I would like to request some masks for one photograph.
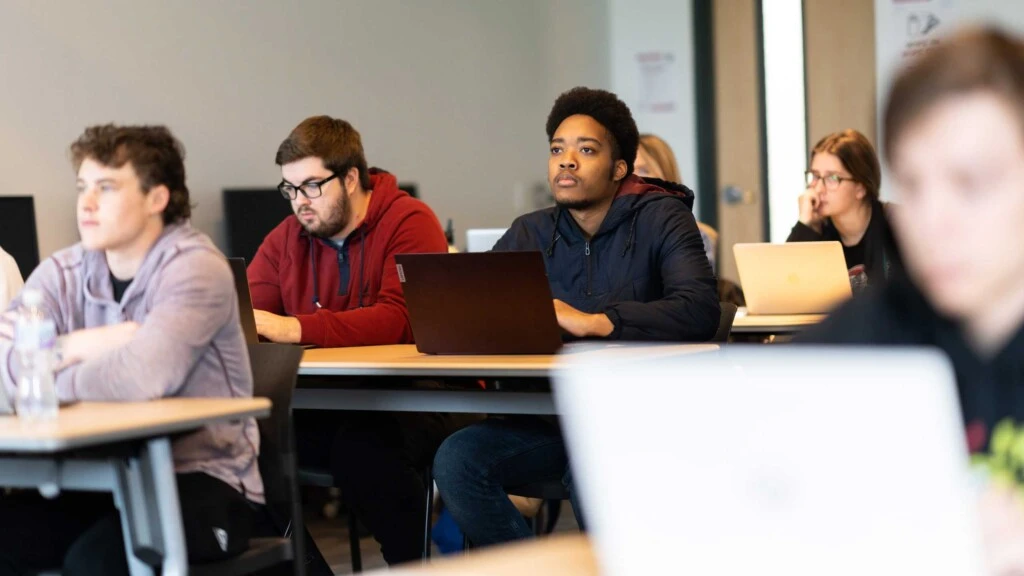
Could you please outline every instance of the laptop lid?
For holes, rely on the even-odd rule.
[[[246,344],[259,344],[259,338],[256,327],[253,308],[247,278],[245,258],[228,258],[234,278],[236,291],[238,295],[239,316]]]
[[[399,279],[402,284],[414,337],[418,351],[433,354],[552,354],[561,347],[561,332],[555,316],[552,297],[541,252],[485,252],[453,254],[408,254],[396,256]]]
[[[471,229],[467,230],[467,252],[475,253],[478,252],[485,252],[491,250],[506,232],[508,228],[495,228],[491,229]]]
[[[828,312],[852,295],[848,271],[840,242],[799,242],[780,244],[756,243],[752,244],[736,243],[733,248],[748,313],[758,315],[787,314],[818,314]]]
[[[677,573],[682,574],[772,574],[807,575],[924,574],[971,575],[982,574],[974,497],[953,374],[948,361],[936,351],[732,346],[716,352],[632,362],[610,359],[571,362],[571,355],[556,375],[554,392],[586,518],[605,574]]]

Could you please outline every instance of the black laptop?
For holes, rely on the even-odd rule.
[[[247,344],[259,344],[259,339],[256,327],[251,297],[247,278],[245,258],[227,258],[234,277],[236,291],[238,295],[239,317],[245,339]]]
[[[399,279],[402,284],[414,337],[419,351],[430,354],[498,355],[503,354],[553,354],[562,346],[561,331],[557,323],[550,289],[541,252],[487,252],[451,254],[408,254],[396,256]]]

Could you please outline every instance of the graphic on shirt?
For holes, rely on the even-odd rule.
[[[1019,425],[1011,418],[1005,418],[994,427],[989,438],[984,423],[979,421],[972,422],[967,425],[967,440],[971,455],[972,466],[983,470],[991,480],[1009,485],[1014,485],[1024,492],[1024,425]]]
[[[227,552],[228,544],[228,534],[224,529],[216,527],[212,529],[215,537],[222,551]]]
[[[866,290],[868,286],[868,280],[865,266],[861,264],[853,267],[848,270],[851,285],[852,293],[856,295]]]

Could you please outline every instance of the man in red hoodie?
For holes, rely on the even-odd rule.
[[[398,189],[394,175],[367,167],[359,133],[346,121],[318,115],[302,121],[280,145],[275,159],[283,174],[278,188],[294,211],[267,236],[248,269],[248,275],[259,335],[274,342],[311,344],[322,347],[362,346],[413,342],[406,305],[393,257],[399,253],[447,252],[447,242],[437,218],[425,204]],[[330,468],[346,502],[376,536],[388,564],[419,559],[424,535],[425,482],[422,473],[442,440],[454,429],[450,416],[442,414],[307,411],[296,414],[299,462]]]

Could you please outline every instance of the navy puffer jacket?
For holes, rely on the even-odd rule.
[[[714,337],[720,318],[716,279],[707,258],[701,236],[692,212],[694,193],[684,186],[655,179],[645,179],[632,175],[624,181],[597,233],[589,241],[568,212],[555,206],[518,217],[493,249],[497,251],[542,251],[553,296],[584,312],[607,314],[615,328],[610,338],[632,341],[705,341]]]

